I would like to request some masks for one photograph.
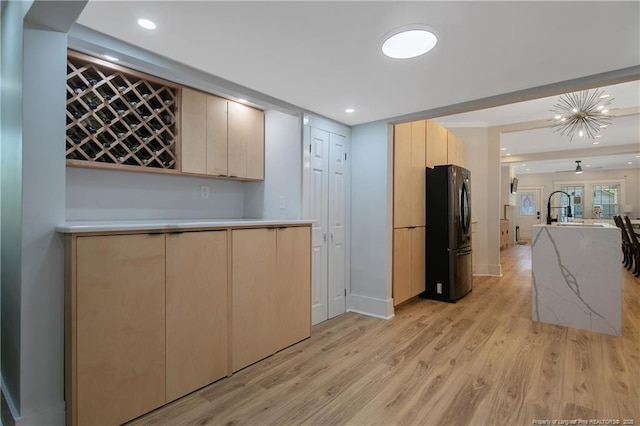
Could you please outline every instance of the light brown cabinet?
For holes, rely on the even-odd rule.
[[[83,236],[75,234],[67,235],[65,241],[65,396],[69,425],[98,424],[121,424],[223,377],[311,335],[311,226],[290,226],[277,228],[233,229],[229,228],[179,232],[171,231],[148,234]]]
[[[245,229],[232,231],[232,359],[232,371],[236,371],[261,359],[273,353],[275,346],[273,332],[275,328],[275,312],[276,294],[273,290],[276,272],[276,228],[264,228],[262,229]]]
[[[500,222],[500,250],[507,248],[509,244],[509,220],[503,219],[501,219]]]
[[[247,180],[264,180],[264,112],[254,108],[185,87],[182,91],[182,108],[181,119],[182,139],[181,150],[182,172]]]
[[[425,225],[425,191],[426,173],[425,169],[426,143],[426,121],[422,120],[409,123],[396,124],[394,131],[394,228]]]
[[[74,246],[66,248],[75,254],[75,279],[68,282],[73,288],[66,291],[76,309],[67,312],[67,331],[70,336],[64,344],[71,345],[66,371],[68,383],[66,387],[69,419],[71,424],[120,424],[165,404],[165,279],[164,272],[165,254],[164,235],[139,234],[134,235],[95,236],[78,238]]]
[[[393,293],[394,305],[398,305],[411,298],[423,292],[425,288],[425,242],[426,233],[424,227],[416,227],[414,228],[406,228],[394,229],[393,256]]]
[[[447,156],[448,164],[452,164],[457,165],[463,167],[465,166],[465,150],[463,141],[452,132],[448,131],[447,142]]]
[[[277,228],[243,229],[232,231],[233,268],[232,295],[232,371],[237,371],[311,335],[310,228],[306,227],[284,227]]]
[[[166,234],[166,401],[171,401],[226,376],[228,372],[228,298],[227,285],[228,281],[227,231],[208,231]]]
[[[427,167],[433,167],[437,165],[441,165],[448,164],[448,130],[432,120],[427,120],[427,124],[426,163]]]
[[[274,334],[275,352],[311,336],[311,229],[307,227],[287,227],[277,229],[277,261],[275,289],[276,297],[276,313]]]
[[[256,180],[264,180],[264,112],[248,106],[228,101],[228,176]]]

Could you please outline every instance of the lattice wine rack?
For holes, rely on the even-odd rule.
[[[66,157],[68,165],[83,166],[114,167],[168,171],[178,169],[177,154],[177,101],[180,87],[169,82],[74,52],[69,51],[67,65]]]

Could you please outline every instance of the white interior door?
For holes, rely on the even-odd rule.
[[[519,238],[525,240],[530,240],[532,235],[532,226],[541,223],[542,218],[546,213],[542,211],[542,187],[522,187],[518,189],[516,198],[517,216],[517,221],[519,228]]]
[[[327,244],[328,224],[328,203],[329,190],[328,179],[329,173],[328,169],[329,159],[329,132],[311,127],[310,132],[308,193],[309,213],[309,218],[314,220],[312,231],[312,325],[328,319],[328,274],[329,268]]]
[[[308,175],[306,188],[308,211],[307,217],[315,221],[312,233],[312,325],[346,312],[347,267],[348,263],[347,243],[347,190],[346,167],[347,137],[310,126]]]
[[[328,308],[328,319],[343,313],[346,308],[346,215],[346,180],[345,173],[346,149],[344,136],[331,133],[329,137],[329,159],[329,244],[328,248],[329,258],[329,285]]]

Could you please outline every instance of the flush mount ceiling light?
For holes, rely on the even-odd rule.
[[[346,108],[345,111],[347,113],[351,113],[355,112],[355,109],[353,108]]]
[[[387,56],[394,59],[408,59],[420,56],[428,52],[434,48],[437,43],[437,37],[431,28],[423,25],[413,25],[411,26],[403,27],[395,30],[387,34],[383,39],[382,47],[382,52]]]
[[[581,137],[586,136],[589,138],[594,139],[599,131],[612,124],[612,118],[608,114],[609,110],[608,107],[613,99],[605,95],[604,90],[594,89],[565,94],[560,96],[557,103],[551,111],[554,113],[554,117],[552,126],[554,133],[559,133],[563,136],[569,136],[571,141],[576,136]]]
[[[140,18],[137,22],[139,26],[140,26],[145,29],[152,30],[156,28],[156,24],[152,21],[144,18]]]
[[[581,165],[580,166],[581,160],[577,160],[575,161],[577,165],[575,170],[575,174],[582,174],[583,172]]]

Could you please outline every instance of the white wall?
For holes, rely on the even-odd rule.
[[[640,169],[620,169],[618,170],[601,170],[585,171],[583,174],[577,175],[573,172],[529,174],[522,174],[518,176],[519,182],[519,186],[539,186],[544,187],[543,200],[543,206],[546,206],[547,197],[554,189],[554,182],[579,182],[603,180],[620,180],[625,182],[625,194],[621,204],[632,204],[633,211],[629,216],[633,218],[640,217]],[[591,209],[585,205],[584,216],[590,219]],[[543,207],[543,211],[546,212],[546,207]]]
[[[265,115],[265,180],[261,182],[244,183],[244,217],[251,218],[299,219],[301,215],[302,192],[302,136],[300,118],[273,110],[266,110]]]
[[[352,157],[351,248],[351,294],[349,298],[349,309],[389,319],[393,314],[392,285],[392,182],[392,127],[386,122],[376,122],[353,127],[351,135]]]
[[[500,184],[499,141],[497,148],[495,141],[491,141],[490,130],[484,126],[476,128],[453,128],[449,130],[464,141],[466,153],[465,163],[467,169],[471,170],[472,219],[476,222],[476,247],[473,255],[475,259],[475,275],[500,275],[499,230],[499,219],[501,215],[500,198]]]

